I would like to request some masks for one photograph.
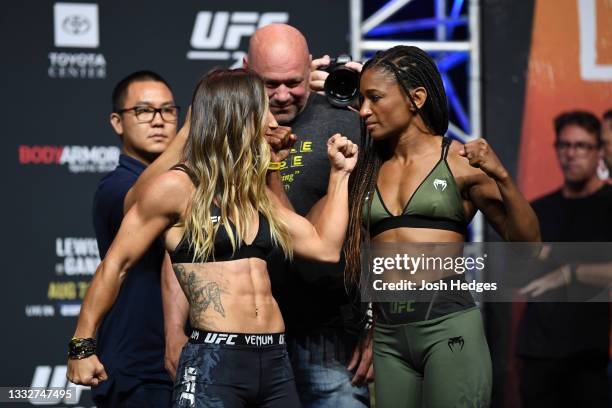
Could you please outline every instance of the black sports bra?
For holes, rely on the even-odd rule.
[[[228,235],[226,229],[219,224],[220,218],[220,211],[218,207],[214,207],[212,211],[212,220],[217,231],[215,236],[214,247],[212,256],[206,259],[200,258],[194,258],[194,252],[185,234],[182,238],[174,250],[170,253],[171,263],[201,263],[226,261],[249,258],[259,258],[265,260],[273,249],[274,245],[271,236],[269,223],[263,215],[259,212],[259,225],[257,233],[252,243],[248,245],[242,240],[234,252]],[[191,170],[183,164],[179,164],[171,169],[185,172],[191,179],[194,184],[197,185],[197,179]],[[234,224],[230,222],[230,227],[234,236],[237,236]]]

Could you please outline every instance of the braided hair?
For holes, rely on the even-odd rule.
[[[425,51],[413,46],[397,46],[384,51],[380,51],[362,67],[362,76],[367,70],[376,69],[393,75],[404,94],[408,97],[415,115],[419,115],[430,134],[443,135],[447,132],[449,119],[448,104],[443,82],[434,60]],[[358,283],[361,268],[360,255],[362,242],[369,242],[369,222],[363,226],[362,217],[365,216],[369,221],[372,198],[381,164],[389,155],[385,141],[374,142],[367,132],[362,119],[361,128],[361,146],[358,163],[350,186],[350,213],[347,244],[345,248],[346,261],[345,276],[348,283]],[[409,91],[422,86],[427,92],[425,103],[419,109]]]

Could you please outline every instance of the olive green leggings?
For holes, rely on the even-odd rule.
[[[375,397],[377,408],[417,408],[488,407],[490,403],[492,372],[490,354],[484,333],[480,311],[476,307],[468,310],[452,313],[435,319],[399,325],[388,325],[376,323],[374,337]]]

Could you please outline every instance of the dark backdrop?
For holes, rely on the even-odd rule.
[[[247,47],[250,34],[258,24],[273,21],[286,21],[301,30],[309,41],[312,54],[316,57],[326,53],[333,55],[349,51],[349,1],[314,0],[305,2],[229,0],[172,3],[158,0],[102,1],[87,3],[56,3],[46,0],[24,0],[4,4],[0,19],[0,81],[4,147],[1,151],[4,189],[0,207],[4,215],[3,254],[3,292],[0,318],[4,325],[0,350],[0,386],[65,386],[66,345],[74,330],[80,303],[99,259],[91,221],[91,202],[97,183],[104,173],[115,167],[119,153],[119,141],[107,121],[111,106],[111,92],[115,83],[129,73],[142,69],[156,70],[170,82],[178,105],[187,108],[195,84],[200,76],[215,66],[230,66],[239,61]],[[188,59],[189,52],[225,53],[230,57],[218,60]],[[86,390],[80,398],[79,406],[92,406]],[[213,26],[202,25],[195,31],[197,15],[203,24],[210,17]]]
[[[524,104],[534,7],[534,0],[517,1],[511,0],[485,0],[482,5],[481,24],[483,113],[483,135],[494,148],[500,159],[516,181],[520,143],[523,118]],[[513,310],[517,307],[511,303],[489,303],[484,306],[487,335],[493,362],[493,390],[492,407],[516,407],[519,403],[516,393],[517,388],[517,361],[514,357],[513,329]],[[500,238],[488,225],[485,237],[485,241],[496,241]]]

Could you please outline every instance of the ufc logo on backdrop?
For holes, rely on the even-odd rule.
[[[243,37],[250,37],[256,29],[272,23],[287,23],[290,15],[286,12],[267,12],[263,13],[238,11],[234,12],[224,11],[201,11],[196,16],[190,43],[193,49],[187,53],[187,58],[194,60],[234,60],[232,68],[239,67],[245,54],[244,50],[239,49]]]
[[[578,13],[579,21],[578,28],[580,39],[580,67],[582,79],[588,81],[612,81],[612,65],[608,64],[601,64],[597,62],[597,44],[598,40],[597,29],[597,9],[595,0],[578,0]],[[599,39],[599,41],[605,41],[605,39]]]
[[[73,384],[66,379],[67,366],[61,365],[59,366],[37,366],[31,384],[31,388],[56,389],[72,389],[72,392],[52,398],[48,398],[44,400],[29,399],[29,402],[33,405],[52,405],[62,403],[69,405],[74,405],[78,403],[83,389],[91,389],[89,387]]]

